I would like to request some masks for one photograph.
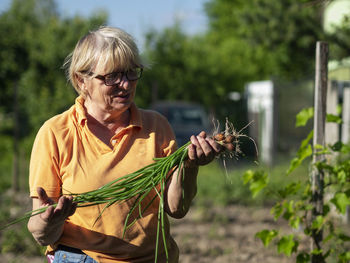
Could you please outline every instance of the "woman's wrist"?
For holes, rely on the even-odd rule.
[[[48,221],[41,218],[40,215],[38,215],[31,218],[28,223],[28,228],[29,230],[32,234],[34,238],[40,245],[44,246],[49,245],[54,243],[59,239],[63,232],[64,222],[60,223],[52,224],[54,223]]]
[[[184,168],[187,169],[198,169],[199,167],[196,163],[196,162],[189,159],[187,159],[184,163]]]

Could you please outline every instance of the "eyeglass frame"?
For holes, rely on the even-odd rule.
[[[128,71],[117,71],[113,72],[103,75],[97,75],[93,77],[103,81],[106,86],[111,86],[120,84],[124,76],[125,76],[128,81],[135,81],[141,78],[143,72],[143,68],[141,67],[139,67],[135,68],[140,70],[140,74],[138,78],[134,79],[129,79],[128,74],[127,76]],[[106,81],[106,76],[110,75],[112,74],[121,74],[120,81],[118,82],[113,82],[113,84],[107,84]],[[92,72],[88,72],[88,73],[89,76],[92,76],[96,73]],[[86,71],[85,71],[81,72],[85,74],[87,73]]]

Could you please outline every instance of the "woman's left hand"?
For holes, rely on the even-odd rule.
[[[196,136],[192,135],[190,139],[191,143],[188,148],[188,159],[186,163],[186,167],[193,167],[198,166],[205,165],[211,162],[215,157],[217,155],[222,151],[222,146],[219,144],[213,139],[209,137],[207,137],[206,133],[203,131]]]

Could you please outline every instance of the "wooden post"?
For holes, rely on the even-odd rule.
[[[313,143],[314,147],[317,145],[325,146],[325,131],[326,109],[327,90],[328,78],[328,44],[324,42],[317,42],[316,49],[316,61],[315,84],[314,111],[314,134]],[[325,161],[325,157],[326,156],[314,153],[313,158],[313,167],[311,176],[312,188],[312,198],[313,204],[312,219],[314,219],[318,216],[323,214],[323,202],[324,174],[315,168],[314,163]],[[321,229],[320,231],[313,231],[313,239],[311,245],[311,250],[322,250],[321,245],[323,237],[323,233]],[[322,255],[312,255],[311,262],[314,263],[323,263],[325,262]]]

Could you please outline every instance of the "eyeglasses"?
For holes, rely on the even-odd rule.
[[[143,69],[144,68],[136,68],[123,72],[112,72],[108,74],[104,75],[98,75],[94,77],[101,80],[103,80],[105,85],[107,86],[111,86],[119,84],[122,80],[124,76],[130,81],[134,81],[140,79],[142,75]],[[89,75],[93,75],[95,73],[91,72],[90,71]]]

